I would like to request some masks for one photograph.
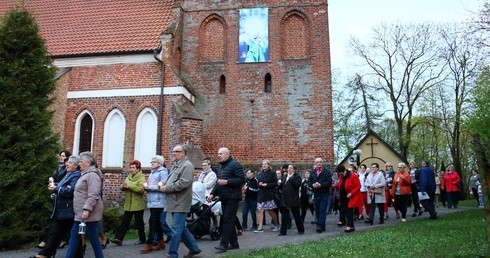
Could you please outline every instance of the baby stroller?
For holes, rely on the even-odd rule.
[[[220,201],[215,201],[211,203],[207,203],[205,195],[205,186],[201,182],[195,181],[192,186],[192,202],[191,211],[188,213],[186,221],[187,221],[187,227],[191,234],[197,239],[201,238],[203,236],[209,234],[212,240],[216,240],[220,239],[221,235],[221,230],[218,223],[217,216],[220,214],[215,209],[221,205],[216,205]]]

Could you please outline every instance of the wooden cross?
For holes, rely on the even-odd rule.
[[[370,143],[366,143],[366,145],[371,145],[371,157],[374,157],[374,145],[379,144],[374,142],[373,141],[373,137],[370,137]]]

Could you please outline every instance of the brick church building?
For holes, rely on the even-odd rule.
[[[76,0],[40,0],[27,2],[27,8],[35,17],[54,64],[58,69],[56,80],[54,128],[61,135],[62,146],[76,154],[86,150],[94,152],[106,177],[106,199],[121,200],[117,188],[126,174],[129,160],[138,159],[148,169],[152,155],[161,154],[166,158],[166,165],[170,166],[170,149],[178,143],[188,144],[190,158],[198,169],[203,156],[215,159],[218,148],[225,146],[231,149],[232,155],[245,165],[256,166],[263,159],[269,159],[274,165],[288,162],[310,165],[315,157],[322,157],[328,161],[333,162],[333,127],[330,56],[327,0],[136,0],[114,0],[98,1]],[[12,1],[0,1],[0,16],[13,6]]]

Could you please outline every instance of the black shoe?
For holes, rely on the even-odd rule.
[[[337,226],[341,227],[346,225],[346,223],[342,222],[339,221],[337,224]]]
[[[119,246],[123,245],[122,244],[122,241],[118,239],[112,239],[109,241]]]
[[[421,216],[423,213],[423,211],[419,211],[418,216]]]
[[[316,231],[318,233],[322,233],[322,230],[319,228],[317,228]]]
[[[380,220],[379,223],[380,224],[384,224],[384,220]]]
[[[279,233],[278,236],[285,236],[287,234],[285,233]]]
[[[163,242],[168,243],[171,241],[171,237],[167,237],[165,241]]]
[[[147,243],[145,242],[147,241],[143,241],[139,240],[135,242],[134,245],[139,245]]]
[[[414,213],[413,212],[412,217],[417,217],[417,215],[418,214]]]
[[[373,225],[373,220],[366,220],[365,223],[372,225]]]
[[[184,257],[184,258],[188,258],[192,257],[201,253],[202,252],[200,249],[197,251],[189,251]]]
[[[58,249],[62,249],[69,243],[67,241],[63,241],[59,244]]]
[[[314,221],[310,221],[310,224],[316,224],[316,222]]]
[[[355,231],[355,229],[353,226],[352,228],[346,229],[345,228],[344,232],[349,233]]]
[[[236,250],[240,248],[239,245],[231,245],[226,249],[229,250]]]
[[[303,235],[304,233],[304,231],[302,231],[297,233],[300,235]]]
[[[220,245],[213,247],[218,250],[218,253],[222,253],[227,251],[227,247],[224,247],[223,245]]]

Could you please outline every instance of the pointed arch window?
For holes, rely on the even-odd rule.
[[[226,92],[226,77],[223,75],[220,76],[219,92],[221,94],[225,94]]]
[[[117,109],[113,109],[108,115],[104,124],[103,152],[102,161],[102,167],[107,168],[105,167],[123,168],[124,151],[125,129],[126,125],[126,121],[124,115]]]
[[[264,82],[264,92],[269,93],[271,93],[272,89],[272,82],[270,73],[268,73],[265,75]]]
[[[134,158],[142,162],[144,168],[149,166],[149,160],[156,155],[157,133],[157,126],[158,122],[156,113],[150,108],[146,108],[141,111],[137,119],[136,126],[135,145],[135,149]]]
[[[93,139],[94,123],[92,114],[88,110],[84,110],[76,119],[74,139],[73,154],[77,155],[82,152],[87,151],[92,151]]]

